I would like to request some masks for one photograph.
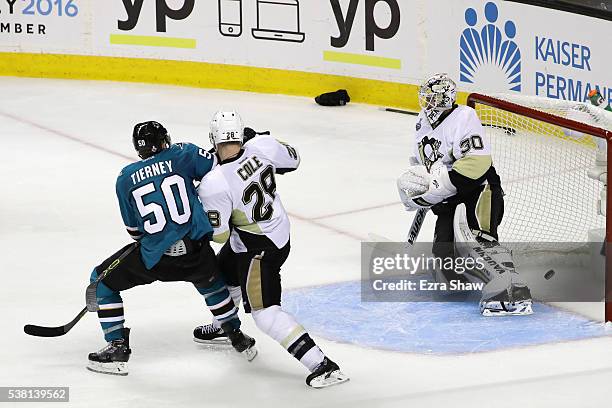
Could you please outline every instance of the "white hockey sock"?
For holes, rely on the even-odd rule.
[[[242,303],[242,298],[241,287],[239,286],[227,286],[233,301],[237,308],[240,309],[241,301]],[[221,329],[221,324],[217,319],[213,317],[212,325],[217,329]]]
[[[306,352],[300,361],[311,373],[322,363],[325,356],[319,347],[315,343],[315,346]]]
[[[317,366],[323,362],[324,354],[301,325],[296,322],[293,316],[282,310],[280,306],[276,305],[259,310],[252,311],[252,315],[258,328],[278,342],[291,354],[312,372]]]
[[[235,305],[238,307],[240,307],[242,300],[241,286],[228,286],[229,291],[231,296],[234,301]]]

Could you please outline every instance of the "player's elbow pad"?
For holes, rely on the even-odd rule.
[[[491,155],[468,155],[456,161],[451,169],[464,176],[474,180],[478,179],[484,175],[492,165],[492,160]]]

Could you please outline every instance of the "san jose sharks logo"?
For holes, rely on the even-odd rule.
[[[439,159],[443,158],[443,154],[441,154],[439,150],[441,145],[441,141],[434,138],[430,138],[426,135],[418,144],[418,149],[421,161],[426,168],[428,172],[429,172],[434,163]]]

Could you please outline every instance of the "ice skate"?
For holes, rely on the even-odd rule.
[[[211,324],[207,324],[205,325],[196,327],[193,332],[194,340],[196,342],[202,344],[214,346],[231,346],[231,342],[227,334],[220,327],[218,328]]]
[[[123,328],[122,333],[123,337],[110,342],[103,348],[97,352],[91,353],[89,355],[89,364],[86,368],[91,371],[105,374],[126,376],[128,373],[128,367],[127,363],[130,357],[131,351],[129,347],[129,328]]]
[[[240,329],[233,329],[230,323],[222,323],[222,329],[227,335],[231,343],[235,350],[243,355],[249,361],[251,361],[257,356],[258,352],[255,346],[256,340],[243,333]]]
[[[341,372],[339,367],[336,363],[325,357],[323,361],[306,379],[306,384],[314,388],[323,388],[343,383],[349,381],[349,377],[345,375]]]

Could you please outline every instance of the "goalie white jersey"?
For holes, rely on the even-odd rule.
[[[418,162],[426,167],[429,172],[433,164],[440,159],[449,171],[454,170],[464,176],[474,179],[478,178],[492,165],[491,154],[491,148],[488,140],[486,140],[482,125],[474,109],[466,106],[457,106],[448,113],[444,115],[432,126],[423,111],[417,118],[415,141],[415,155]]]
[[[267,242],[272,241],[277,248],[282,248],[289,240],[290,223],[276,188],[275,175],[294,170],[299,166],[300,159],[296,149],[269,136],[257,136],[244,144],[242,150],[236,157],[223,161],[204,177],[198,189],[199,196],[214,229],[213,238],[215,242],[224,243],[229,237],[232,250],[238,253],[260,248],[253,248],[255,242]]]

